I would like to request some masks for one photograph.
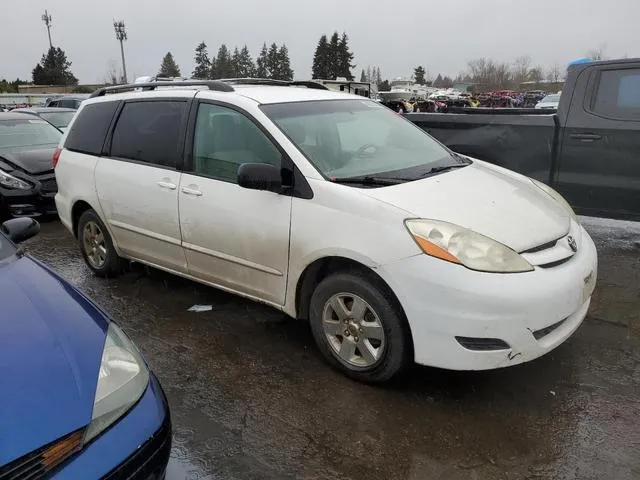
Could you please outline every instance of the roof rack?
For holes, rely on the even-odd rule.
[[[232,85],[252,85],[275,86],[299,86],[311,89],[328,90],[327,86],[315,81],[291,81],[260,78],[226,78],[219,81]]]
[[[186,80],[182,81],[159,81],[121,85],[101,88],[93,92],[89,97],[92,98],[103,96],[107,93],[113,93],[129,91],[137,89],[150,90],[154,90],[158,87],[174,87],[193,86],[206,87],[210,90],[225,92],[233,92],[234,90],[232,86],[220,80]]]

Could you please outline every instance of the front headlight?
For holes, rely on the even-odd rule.
[[[108,329],[102,356],[93,408],[92,420],[86,431],[84,439],[85,443],[94,438],[115,422],[131,408],[141,397],[145,391],[149,382],[149,372],[137,349],[120,328],[112,322]]]
[[[0,170],[0,185],[7,188],[25,190],[33,189],[33,185],[30,184],[9,174],[9,173]]]
[[[485,236],[460,226],[446,222],[435,220],[411,219],[404,222],[416,242],[423,252],[431,256],[454,263],[460,264],[470,269],[486,272],[505,273],[512,273],[533,271],[533,267],[520,255],[508,247]]]
[[[574,221],[578,222],[577,217],[573,209],[565,199],[559,193],[549,186],[543,183],[533,179],[531,180],[534,184],[567,210],[571,217]]]

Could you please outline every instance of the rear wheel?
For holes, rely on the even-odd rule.
[[[123,270],[123,260],[118,256],[108,231],[94,210],[89,209],[82,214],[78,222],[77,232],[77,236],[80,248],[85,261],[91,270],[97,275],[103,277],[112,276],[116,276]]]
[[[310,309],[310,320],[313,336],[322,353],[329,363],[351,377],[364,382],[384,382],[395,376],[410,363],[411,341],[407,325],[402,313],[379,283],[352,273],[337,273],[326,278],[317,286],[311,300]]]

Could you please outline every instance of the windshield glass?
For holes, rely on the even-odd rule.
[[[369,100],[326,100],[265,105],[261,107],[267,116],[279,127],[322,174],[332,179],[338,179],[359,176],[379,176],[393,172],[393,176],[409,180],[419,178],[433,167],[459,163],[450,152],[420,129],[387,108]]]
[[[554,95],[549,95],[543,98],[542,101],[542,102],[547,103],[552,103],[559,102],[560,98],[560,95],[558,94],[552,94]]]
[[[0,234],[0,261],[1,261],[11,256],[16,252],[15,248],[8,240],[3,234]]]
[[[50,123],[59,128],[67,127],[71,121],[75,113],[76,112],[44,112],[39,114],[41,117]]]
[[[32,149],[54,147],[59,143],[62,133],[46,121],[34,117],[33,119],[18,119],[4,120],[0,121],[0,151],[5,152],[13,152]]]

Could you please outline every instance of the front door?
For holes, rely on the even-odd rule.
[[[180,182],[179,197],[180,222],[184,249],[190,274],[196,277],[230,290],[278,305],[284,305],[289,255],[289,240],[292,197],[276,193],[245,189],[237,185],[237,170],[241,163],[266,163],[281,167],[282,155],[271,140],[247,115],[230,107],[201,102],[197,111],[192,149],[190,172],[185,171]]]
[[[591,93],[584,102],[573,100],[564,133],[558,176],[558,189],[580,213],[608,217],[640,219],[640,68],[623,69],[619,66],[615,68],[603,66],[599,69],[588,69],[578,79],[578,92],[586,90]]]
[[[181,173],[177,168],[181,161],[186,121],[187,101],[183,100],[141,101],[126,102],[118,119],[112,137],[110,156],[101,158],[98,162],[95,173],[96,188],[103,212],[120,250],[129,257],[154,264],[174,271],[187,273],[186,260],[181,244],[180,228],[178,214],[178,191]]]

